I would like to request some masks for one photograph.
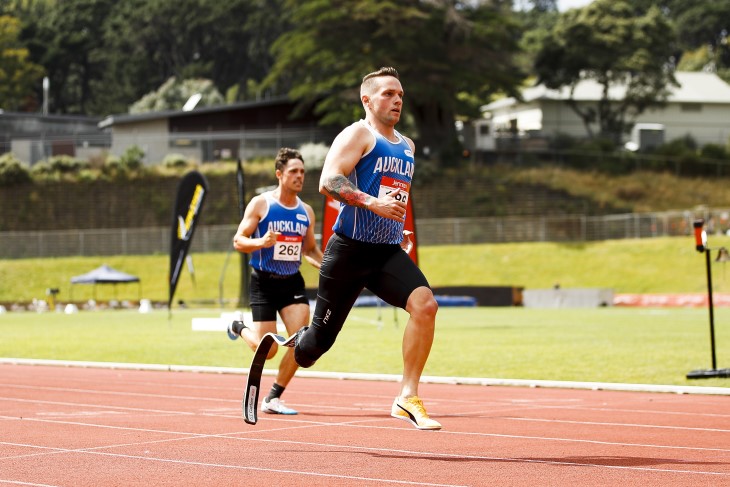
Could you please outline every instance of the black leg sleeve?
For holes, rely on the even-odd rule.
[[[295,360],[300,366],[305,368],[310,367],[325,353],[332,347],[353,305],[363,287],[361,283],[330,278],[320,275],[320,285],[315,307],[312,325],[297,338],[295,348]]]

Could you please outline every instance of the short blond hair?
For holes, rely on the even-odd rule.
[[[393,67],[381,67],[380,69],[374,72],[368,74],[364,76],[362,82],[360,91],[361,95],[365,94],[369,94],[373,90],[375,82],[374,83],[374,78],[390,76],[399,79],[399,75],[397,70]]]

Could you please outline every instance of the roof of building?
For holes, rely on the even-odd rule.
[[[101,117],[95,116],[60,114],[46,114],[46,115],[36,112],[19,112],[5,111],[0,108],[0,118],[7,119],[36,120],[45,121],[43,120],[52,121],[84,122],[93,123],[101,119]]]
[[[680,87],[670,87],[670,94],[667,101],[675,103],[730,103],[730,85],[713,73],[697,72],[675,72],[675,77]],[[570,100],[570,87],[564,87],[560,89],[550,89],[543,85],[539,85],[522,90],[523,102],[531,102],[539,100]],[[581,81],[577,84],[572,98],[577,101],[596,101],[602,98],[603,86],[591,79]],[[520,102],[514,98],[504,98],[480,107],[483,112],[490,111],[515,105]],[[623,99],[626,89],[625,85],[616,85],[609,88],[609,98],[616,100]]]
[[[99,134],[97,124],[101,118],[79,115],[73,115],[51,114],[45,115],[35,112],[5,112],[0,109],[0,133],[7,137],[16,138],[47,136],[74,134]]]
[[[208,113],[218,113],[222,112],[263,107],[273,105],[279,105],[283,103],[291,103],[287,96],[269,98],[264,100],[240,102],[231,104],[202,107],[187,111],[185,110],[172,110],[149,112],[134,114],[120,114],[108,116],[99,122],[98,126],[102,129],[117,125],[164,119],[198,115]]]

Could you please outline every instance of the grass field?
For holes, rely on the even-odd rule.
[[[708,316],[707,309],[639,309],[614,307],[592,309],[442,308],[439,312],[436,340],[424,375],[516,379],[530,379],[711,386],[730,387],[730,379],[687,380],[684,375],[691,370],[711,368]],[[221,332],[193,332],[191,326],[192,317],[217,317],[217,310],[175,310],[170,321],[166,310],[143,314],[133,311],[86,312],[70,315],[59,313],[8,313],[0,316],[0,353],[1,357],[231,367],[248,367],[253,353],[240,341],[232,342]],[[392,308],[382,310],[382,326],[377,325],[377,310],[373,308],[355,308],[333,349],[320,360],[312,370],[346,372],[401,374],[401,339],[407,315],[399,310],[397,327]],[[730,309],[716,309],[717,368],[730,368]],[[275,368],[281,353],[267,365]]]
[[[634,240],[618,240],[582,243],[522,243],[449,246],[426,246],[419,249],[420,266],[433,286],[476,285],[498,285],[523,287],[527,289],[548,288],[559,282],[563,288],[580,287],[601,287],[614,289],[616,293],[707,293],[704,257],[695,251],[693,237],[675,237]],[[166,303],[169,259],[166,255],[144,256],[84,257],[6,260],[0,261],[0,304],[46,298],[46,288],[60,288],[59,301],[86,300],[95,296],[92,285],[76,285],[71,290],[70,279],[105,263],[120,270],[140,277],[142,284],[102,285],[96,287],[96,300],[145,298]],[[221,295],[232,309],[239,295],[240,268],[238,255],[232,253],[226,266],[227,253],[194,254],[195,284],[186,268],[181,276],[176,297],[190,303],[218,303]],[[725,264],[715,264],[713,274],[715,292],[730,292],[730,276],[726,276]],[[317,287],[317,278],[315,269],[305,264],[302,269],[308,287]],[[710,245],[730,247],[730,237],[710,236]]]
[[[708,309],[635,309],[614,307],[595,309],[443,308],[439,312],[436,341],[425,375],[717,386],[730,387],[730,379],[685,380],[690,370],[711,368]],[[239,342],[230,342],[223,333],[191,332],[192,317],[215,317],[234,308],[238,297],[239,259],[233,254],[223,274],[227,254],[195,254],[196,286],[186,271],[182,276],[176,297],[190,303],[208,303],[207,309],[187,310],[175,307],[170,321],[165,310],[142,315],[136,311],[99,311],[74,314],[20,312],[0,314],[0,357],[236,367],[248,367],[252,353]],[[421,266],[433,286],[460,285],[513,285],[528,289],[549,288],[558,282],[563,287],[608,287],[619,293],[707,293],[704,257],[695,251],[692,237],[584,243],[538,243],[424,247],[419,252]],[[46,287],[60,287],[59,302],[70,299],[69,279],[104,263],[141,277],[141,293],[135,285],[98,286],[97,300],[145,298],[165,302],[167,297],[167,255],[11,260],[0,261],[0,303],[45,299]],[[314,370],[399,374],[401,370],[400,341],[407,314],[398,311],[400,328],[395,326],[393,309],[383,311],[382,327],[376,326],[376,309],[355,308],[334,349],[322,358]],[[715,309],[717,368],[730,368],[730,309]],[[730,292],[724,264],[713,264],[714,291]],[[75,286],[74,301],[92,298],[92,286]],[[316,271],[306,265],[302,267],[308,287],[316,286]],[[712,247],[730,246],[730,238],[711,236]],[[225,306],[217,306],[221,279]]]

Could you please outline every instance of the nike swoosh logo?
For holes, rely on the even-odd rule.
[[[294,299],[299,299],[305,297],[305,295],[296,295],[295,294]]]

